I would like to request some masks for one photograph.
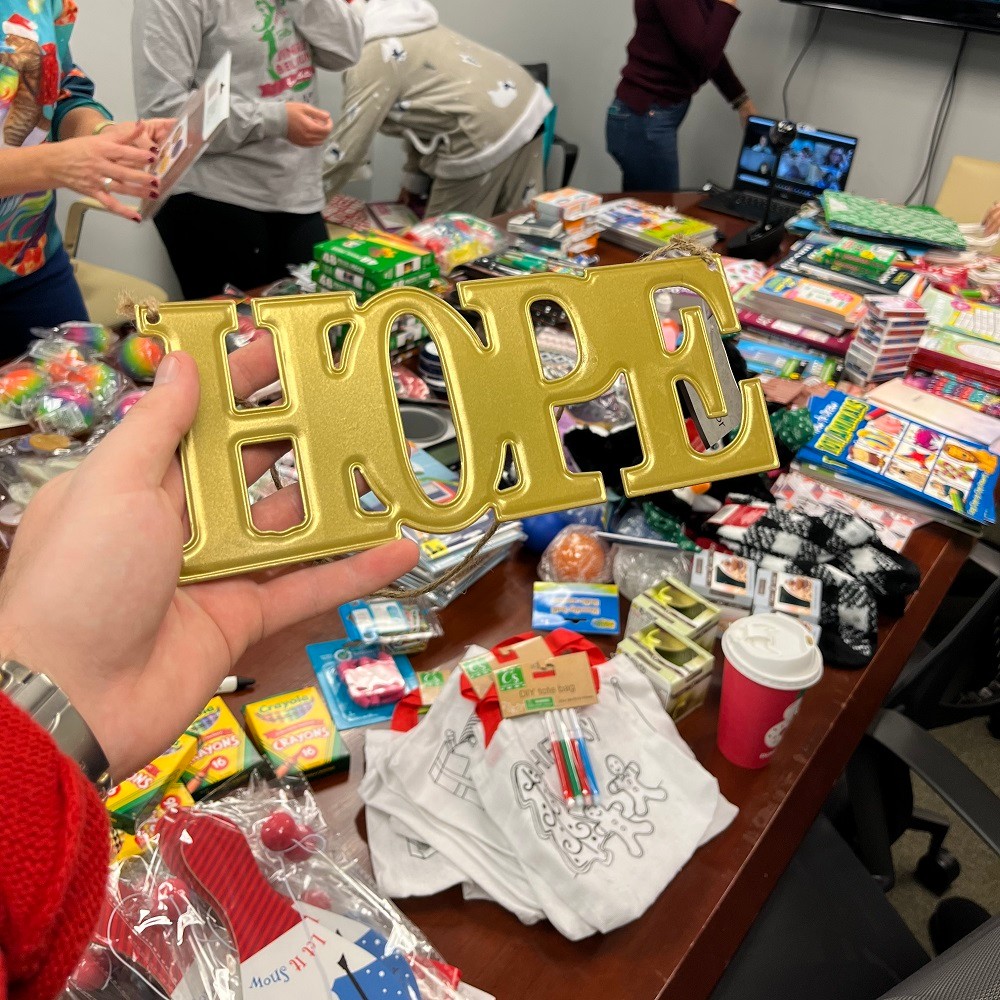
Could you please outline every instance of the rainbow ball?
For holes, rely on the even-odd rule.
[[[106,326],[96,323],[67,323],[58,328],[60,338],[82,346],[97,354],[104,354],[112,347],[117,338]]]
[[[0,409],[17,417],[21,416],[20,409],[47,386],[46,376],[38,369],[32,366],[23,366],[9,370],[0,375]]]
[[[119,366],[125,373],[138,382],[151,382],[161,361],[166,354],[159,338],[135,335],[123,342],[119,351]]]
[[[71,437],[84,435],[93,427],[95,419],[95,405],[89,393],[82,387],[70,384],[58,384],[45,389],[35,399],[31,421],[44,433],[55,434],[64,434]]]
[[[122,376],[106,363],[98,361],[83,366],[70,372],[68,381],[86,389],[100,408],[106,410],[122,387]]]
[[[145,394],[147,390],[137,389],[128,392],[119,397],[115,405],[113,416],[115,423],[120,422],[130,410]]]

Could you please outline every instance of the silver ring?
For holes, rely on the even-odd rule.
[[[112,186],[114,182],[112,177],[108,176],[103,179],[102,183],[102,187],[105,193],[110,193]]]

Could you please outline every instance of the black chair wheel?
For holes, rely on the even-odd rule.
[[[920,859],[915,873],[917,881],[930,891],[939,896],[946,892],[960,874],[961,868],[959,861],[946,848],[941,848],[934,852],[929,852]]]

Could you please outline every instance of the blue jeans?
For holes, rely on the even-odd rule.
[[[617,98],[608,109],[606,124],[606,142],[608,151],[623,170],[623,191],[677,191],[680,185],[677,140],[677,131],[689,108],[690,100],[667,106],[653,104],[646,114],[637,114]]]
[[[61,246],[39,270],[24,277],[0,284],[0,358],[7,359],[23,353],[33,340],[30,333],[31,327],[53,327],[68,321],[87,321],[88,314],[68,256]]]

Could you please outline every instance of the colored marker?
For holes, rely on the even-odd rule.
[[[556,712],[558,723],[564,740],[570,751],[574,771],[581,790],[581,805],[591,805],[593,801],[593,793],[586,775],[585,767],[578,742],[572,735],[570,724],[567,718],[568,710]]]
[[[580,718],[576,709],[570,709],[565,711],[571,724],[571,732],[581,758],[587,783],[590,789],[593,804],[597,804],[599,796],[599,789],[587,744],[583,734]]]
[[[551,712],[545,712],[545,719],[549,733],[550,745],[553,759],[559,779],[563,797],[567,805],[571,810],[575,805],[575,796],[571,785],[567,766],[568,758],[565,745],[558,739]]]

